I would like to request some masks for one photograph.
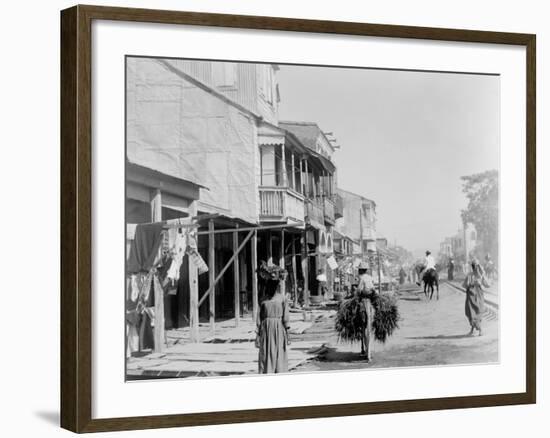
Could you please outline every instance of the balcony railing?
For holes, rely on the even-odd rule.
[[[324,201],[324,221],[332,226],[335,222],[335,205],[333,201],[329,198],[325,197],[323,203]]]
[[[324,227],[324,215],[323,208],[322,204],[320,204],[310,199],[308,199],[306,203],[306,218],[308,223],[314,226],[319,227]]]
[[[338,194],[336,194],[334,198],[335,204],[335,208],[334,212],[335,216],[335,219],[342,218],[344,214],[344,201],[342,196]]]
[[[303,196],[291,189],[286,187],[259,187],[260,199],[260,219],[272,221],[285,221],[291,219],[301,221],[305,221],[305,215],[304,200]]]

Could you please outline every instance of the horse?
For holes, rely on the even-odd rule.
[[[428,298],[428,288],[430,289],[430,293],[429,297],[430,301],[433,297],[434,291],[434,285],[436,292],[436,299],[439,300],[439,275],[437,269],[437,264],[435,269],[431,269],[424,273],[422,280],[424,284],[424,293],[426,298]],[[416,264],[416,270],[418,276],[420,273],[424,267],[422,264]]]

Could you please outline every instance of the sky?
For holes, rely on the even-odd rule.
[[[280,120],[315,121],[324,132],[333,132],[340,148],[333,155],[338,171],[338,186],[374,200],[377,205],[377,234],[418,254],[428,249],[435,253],[439,251],[439,244],[445,237],[454,235],[461,226],[460,213],[467,203],[462,190],[461,176],[499,168],[500,78],[496,76],[468,74],[359,69],[281,65],[277,75],[281,99],[279,110]]]

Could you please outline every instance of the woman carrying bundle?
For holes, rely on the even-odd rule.
[[[287,346],[289,343],[288,333],[289,325],[289,317],[288,306],[285,298],[280,291],[280,281],[284,281],[286,271],[282,270],[279,272],[276,267],[272,266],[268,267],[264,263],[259,274],[265,278],[265,286],[266,298],[261,304],[257,317],[256,342],[256,346],[259,350],[258,361],[258,370],[260,374],[288,372],[288,357]]]

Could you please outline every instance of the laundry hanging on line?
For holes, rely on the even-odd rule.
[[[163,223],[153,223],[151,224],[140,224],[136,226],[135,237],[131,244],[130,255],[127,262],[127,273],[148,272],[154,265],[162,240],[162,233]]]

